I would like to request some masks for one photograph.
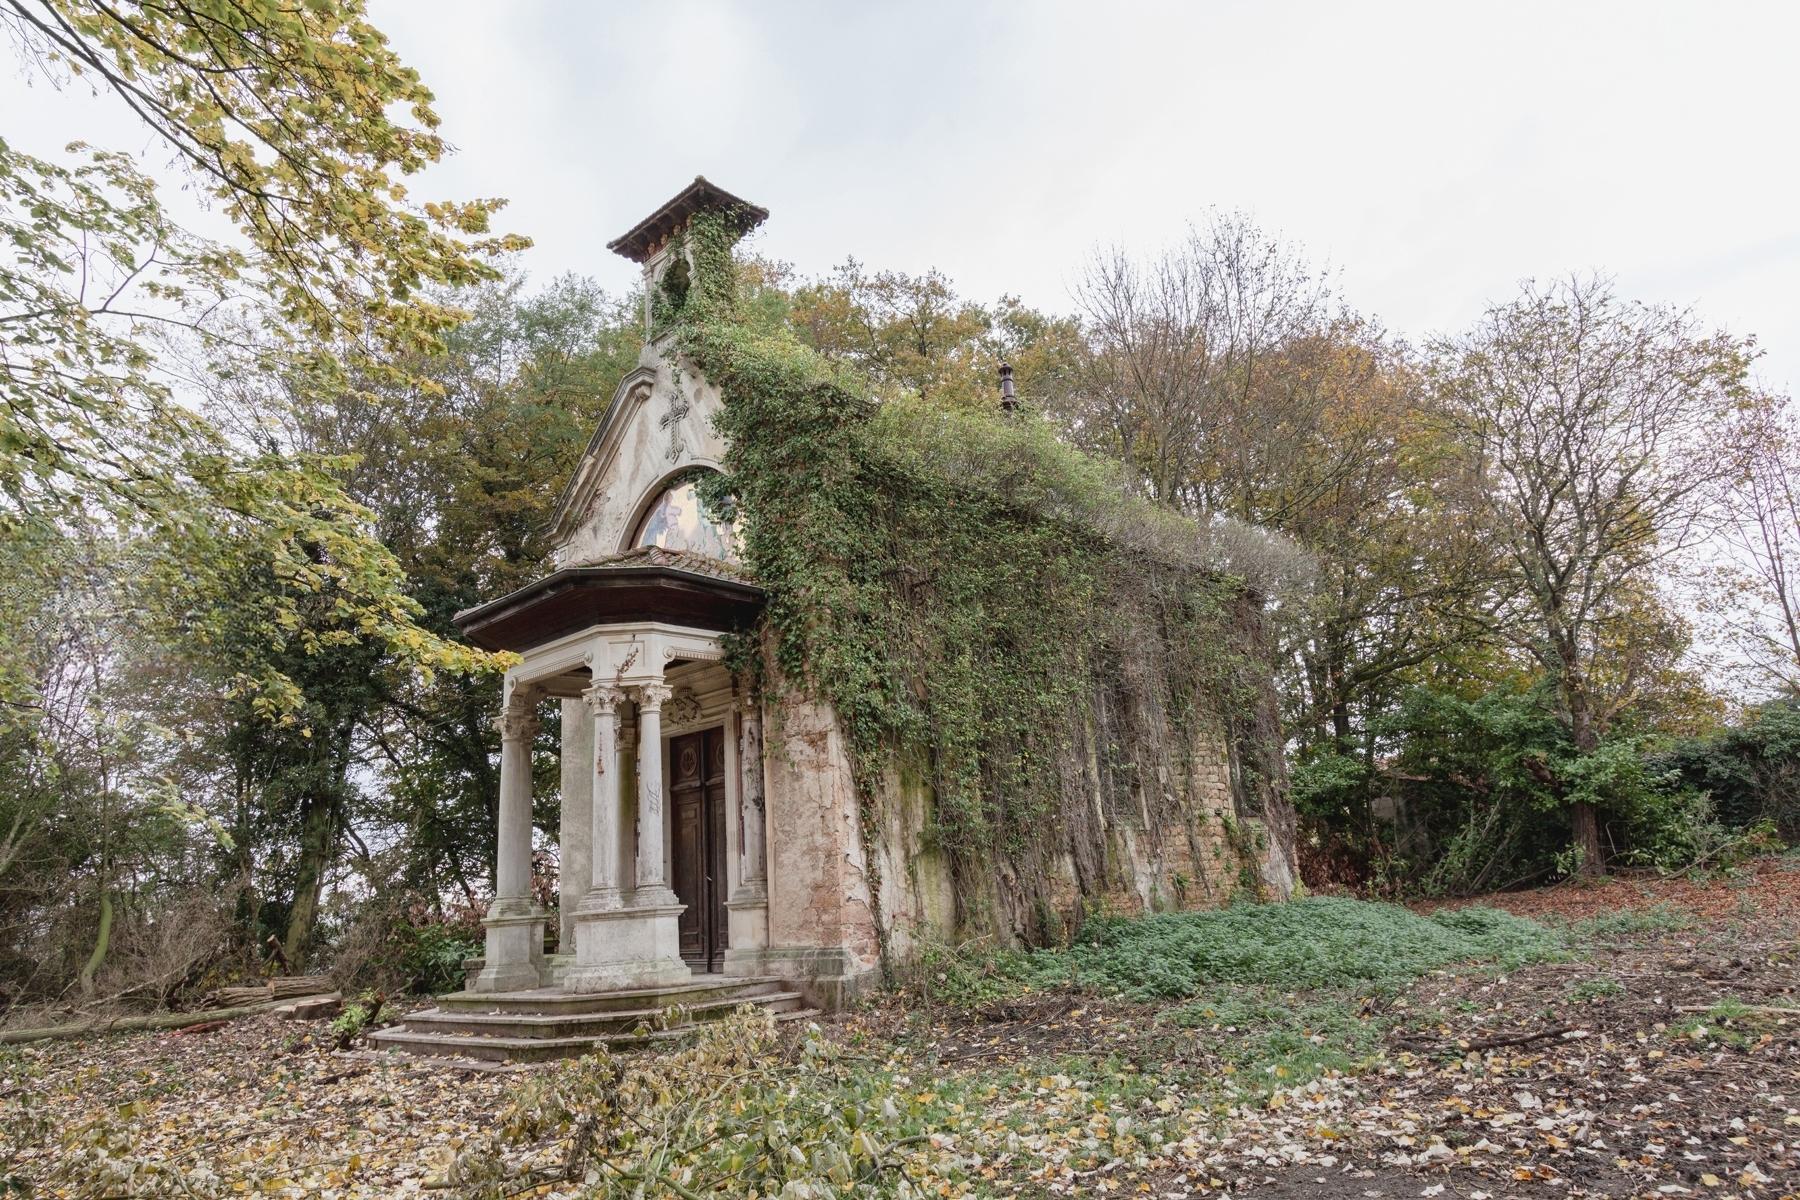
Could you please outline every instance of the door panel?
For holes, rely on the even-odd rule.
[[[678,919],[680,955],[692,965],[703,963],[706,957],[705,932],[702,926],[702,907],[696,902],[702,894],[705,870],[703,813],[704,797],[702,770],[703,734],[690,734],[670,740],[672,834],[672,862],[671,885],[679,900],[687,906]]]
[[[680,954],[695,970],[719,971],[728,939],[725,828],[726,809],[723,729],[712,729],[670,739],[670,756],[673,866],[671,886],[686,908],[679,919]]]

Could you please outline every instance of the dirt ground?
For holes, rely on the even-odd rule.
[[[1471,900],[1419,905],[1420,911],[1477,904],[1504,909],[1534,919],[1558,919],[1572,922],[1602,919],[1623,912],[1644,912],[1666,907],[1714,925],[1767,920],[1788,924],[1800,919],[1800,861],[1792,855],[1762,857],[1730,872],[1663,877],[1647,873],[1615,875],[1598,880],[1576,879],[1548,887],[1485,896]]]
[[[1159,1166],[1118,1181],[1124,1194],[1373,1200],[1382,1197],[1710,1197],[1747,1200],[1800,1196],[1800,861],[1789,855],[1707,879],[1619,878],[1472,900],[1550,922],[1577,923],[1577,956],[1504,973],[1488,969],[1437,972],[1359,1014],[1385,1028],[1380,1053],[1366,1073],[1324,1076],[1260,1106],[1245,1106],[1175,1147]],[[1016,1062],[1060,1054],[1125,1056],[1144,1069],[1202,1079],[1224,1068],[1217,1038],[1170,1028],[1145,1006],[1050,996],[939,1020],[927,1040],[945,1065]],[[1040,1194],[1085,1194],[1078,1179]]]
[[[1082,1158],[993,1159],[975,1194],[1036,1197],[1097,1195],[1329,1200],[1668,1197],[1771,1200],[1800,1193],[1800,859],[1791,856],[1704,880],[1623,879],[1487,898],[1485,902],[1541,919],[1579,923],[1572,956],[1507,972],[1479,967],[1435,972],[1402,989],[1350,1000],[1337,1030],[1308,1035],[1322,1043],[1357,1029],[1356,1066],[1220,1103],[1218,1083],[1244,1062],[1242,1040],[1268,1030],[1190,1027],[1168,1019],[1170,1007],[1055,993],[928,1015],[892,1002],[838,1020],[831,1031],[847,1040],[902,1045],[938,1077],[998,1083],[997,1107],[1030,1114],[1019,1080],[1106,1062],[1113,1074],[1064,1106],[1069,1146],[1080,1142],[1080,1122],[1139,1111],[1169,1133],[1151,1149],[1094,1166]],[[256,1017],[199,1035],[156,1033],[30,1045],[9,1052],[0,1084],[0,1144],[42,1121],[78,1122],[103,1111],[129,1111],[132,1143],[83,1151],[217,1178],[223,1196],[245,1177],[263,1194],[321,1198],[427,1195],[457,1147],[498,1113],[518,1076],[457,1074],[331,1055],[323,1028]],[[41,1149],[14,1163],[25,1179],[43,1165]],[[1319,997],[1289,997],[1296,1010]]]

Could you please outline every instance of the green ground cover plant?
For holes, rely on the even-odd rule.
[[[1331,1073],[1351,1073],[1377,1058],[1389,1021],[1370,1016],[1352,995],[1329,991],[1302,996],[1267,988],[1253,987],[1229,989],[1163,1012],[1158,1019],[1180,1027],[1227,1035],[1218,1043],[1225,1059],[1225,1068],[1237,1090],[1262,1095]]]
[[[1424,916],[1395,905],[1332,897],[1312,897],[1277,905],[1238,905],[1219,911],[1165,914],[1139,919],[1107,919],[1091,922],[1076,945],[1060,955],[1068,983],[1139,999],[1193,997],[1218,984],[1264,985],[1289,990],[1398,982],[1462,961],[1486,961],[1507,967],[1563,953],[1564,939],[1536,923],[1492,909],[1470,908]],[[1042,979],[1050,975],[1041,956],[1034,965]]]
[[[923,950],[911,987],[925,1001],[976,1006],[1030,990],[1070,987],[1138,1000],[1183,999],[1213,995],[1221,984],[1299,992],[1323,988],[1391,986],[1460,962],[1490,963],[1505,969],[1570,953],[1569,935],[1496,909],[1473,907],[1422,915],[1397,905],[1338,897],[1309,897],[1278,904],[1236,904],[1221,910],[1090,919],[1073,945],[1063,949],[1020,951],[990,948],[979,943]]]
[[[1568,924],[1566,928],[1569,935],[1578,940],[1587,940],[1636,934],[1664,932],[1693,927],[1696,921],[1693,914],[1663,902],[1643,909],[1624,909]]]

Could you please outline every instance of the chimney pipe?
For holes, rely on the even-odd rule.
[[[1000,404],[1001,410],[1005,413],[1012,413],[1016,411],[1017,407],[1013,375],[1014,371],[1010,364],[1003,362],[999,366],[1000,388],[1001,397]]]

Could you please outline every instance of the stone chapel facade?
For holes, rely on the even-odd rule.
[[[949,869],[934,859],[924,828],[928,798],[909,796],[898,779],[875,846],[866,845],[849,759],[831,710],[802,696],[756,696],[723,666],[722,636],[754,626],[764,593],[735,559],[734,536],[708,520],[693,494],[696,474],[720,469],[726,451],[711,420],[724,400],[690,363],[675,369],[671,336],[649,339],[637,365],[616,387],[554,517],[555,570],[526,587],[457,615],[458,626],[475,645],[520,655],[504,678],[496,896],[486,918],[486,952],[470,975],[470,992],[502,993],[551,988],[576,993],[667,987],[707,974],[780,978],[830,1005],[874,975],[881,943],[902,955],[916,936],[953,933]],[[1195,754],[1191,818],[1166,837],[1127,827],[1108,831],[1124,908],[1182,903],[1183,881],[1216,877],[1233,821],[1227,756],[1221,744]],[[543,705],[561,706],[561,915],[553,953],[545,954],[547,916],[530,897],[532,746]],[[685,271],[676,236],[697,211],[722,212],[741,233],[765,220],[767,212],[699,179],[610,246],[643,266],[649,295],[669,271]],[[1280,892],[1292,875],[1277,839],[1252,868]],[[1051,869],[1066,876],[1069,897],[1084,895],[1074,855]]]

